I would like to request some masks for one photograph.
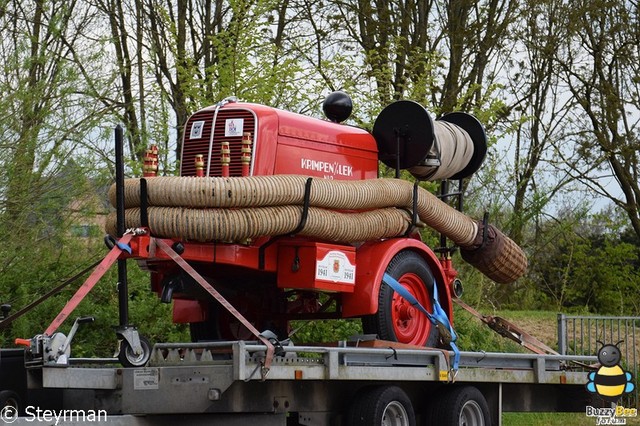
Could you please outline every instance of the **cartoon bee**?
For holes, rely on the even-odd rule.
[[[615,345],[602,343],[598,341],[602,346],[598,352],[598,359],[601,365],[597,371],[588,374],[588,382],[585,386],[589,392],[596,393],[604,400],[612,402],[616,402],[622,394],[632,392],[635,386],[631,381],[632,377],[631,373],[624,371],[619,364],[621,360],[621,354],[618,346],[622,341],[619,342]]]

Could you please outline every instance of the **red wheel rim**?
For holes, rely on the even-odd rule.
[[[424,346],[427,342],[431,330],[432,324],[425,314],[417,308],[413,306],[405,299],[394,291],[391,306],[391,317],[394,333],[398,342],[409,344]],[[398,282],[409,291],[424,308],[429,312],[433,312],[431,299],[423,281],[415,273],[406,273],[399,278]]]

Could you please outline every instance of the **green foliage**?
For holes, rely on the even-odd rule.
[[[638,315],[640,311],[638,303],[634,296],[640,289],[640,275],[637,270],[640,263],[640,246],[623,241],[620,234],[606,232],[602,229],[603,221],[597,215],[576,223],[568,221],[546,224],[545,234],[555,236],[542,250],[537,251],[529,278],[540,284],[540,289],[555,305],[557,309],[584,310],[606,314],[619,314]]]
[[[321,343],[336,342],[342,340],[347,340],[356,335],[362,334],[362,328],[360,320],[356,319],[353,320],[345,319],[339,320],[302,321],[292,321],[292,340],[294,344],[315,343]]]
[[[11,274],[0,274],[0,303],[11,303],[14,312],[24,307],[93,262],[102,258],[107,252],[101,238],[81,238],[69,234],[53,239],[43,239],[37,244],[30,244],[17,252],[11,264],[5,266]],[[72,345],[73,356],[95,356],[110,357],[115,353],[117,343],[114,331],[118,323],[117,271],[115,265],[96,285],[58,330],[67,334],[75,318],[87,316],[95,317],[95,321],[81,326]],[[188,331],[186,327],[172,324],[171,305],[161,304],[157,295],[149,291],[148,273],[140,270],[134,262],[128,262],[130,323],[153,342],[168,341],[188,341]],[[0,346],[9,348],[16,337],[29,338],[42,333],[88,276],[88,272],[60,292],[12,323],[8,329],[0,333]],[[19,261],[18,256],[28,256],[32,262]],[[9,279],[13,277],[23,277],[19,280]]]
[[[640,245],[621,212],[608,208],[598,213],[591,213],[578,203],[561,211],[556,218],[540,216],[536,219],[535,226],[528,228],[523,245],[528,257],[529,265],[527,274],[516,282],[508,285],[500,285],[491,281],[462,261],[458,256],[454,256],[454,262],[465,289],[464,299],[473,306],[480,308],[501,309],[534,309],[582,313],[639,315],[638,303],[633,296],[640,290],[640,277],[638,271],[640,260]],[[511,218],[510,210],[495,207],[489,210],[490,222],[503,229],[508,228]],[[466,203],[472,209],[477,209],[471,201]]]
[[[502,424],[510,426],[583,426],[590,423],[584,412],[578,413],[504,413],[502,417]],[[634,423],[628,423],[626,424],[636,424]]]

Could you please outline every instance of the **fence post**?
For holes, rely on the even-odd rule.
[[[558,348],[558,352],[562,355],[566,355],[566,350],[567,350],[566,346],[567,344],[566,340],[567,338],[566,319],[565,315],[561,313],[557,314],[558,327],[557,325]]]

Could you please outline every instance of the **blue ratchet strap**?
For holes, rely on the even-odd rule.
[[[460,352],[455,342],[457,339],[457,335],[454,330],[449,320],[447,315],[440,305],[439,300],[437,286],[434,278],[433,288],[434,298],[433,302],[434,310],[434,315],[430,316],[431,322],[435,324],[433,317],[442,324],[448,329],[451,335],[451,340],[449,344],[451,348],[454,353],[454,360],[452,368],[453,371],[457,371],[458,369],[460,358]]]
[[[455,343],[457,336],[445,312],[440,305],[439,300],[437,286],[434,278],[433,289],[433,301],[434,313],[429,313],[409,291],[394,278],[385,272],[382,280],[393,289],[397,293],[420,311],[425,314],[430,321],[434,324],[440,323],[447,328],[451,335],[450,347],[454,353],[454,359],[452,367],[453,372],[458,370],[460,356],[460,352]]]

